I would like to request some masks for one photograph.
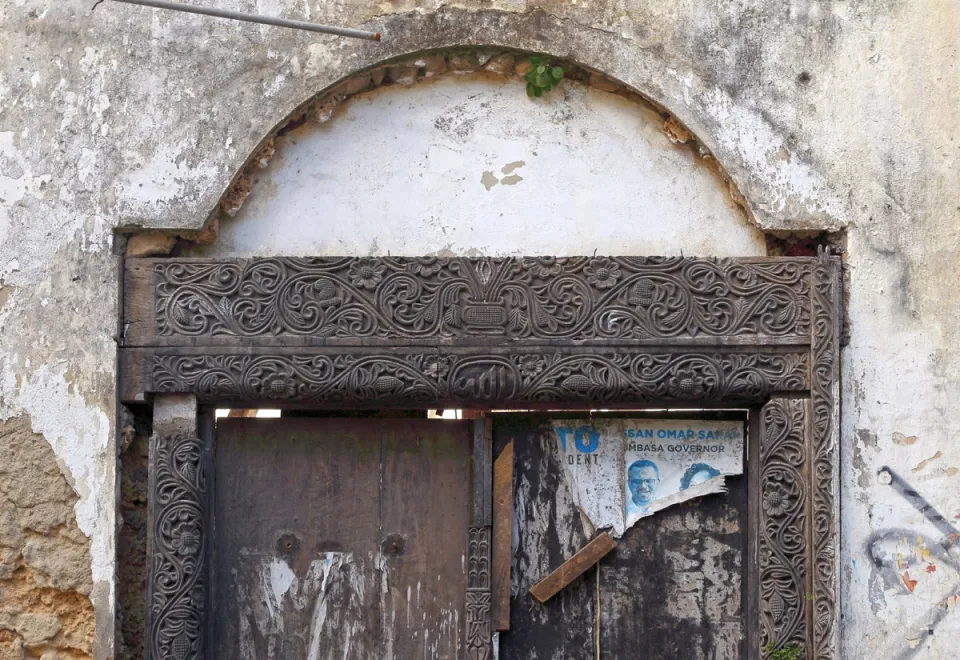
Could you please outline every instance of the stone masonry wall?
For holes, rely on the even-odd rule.
[[[40,657],[68,660],[91,657],[95,616],[89,596],[91,590],[89,540],[79,531],[73,509],[77,496],[59,468],[49,442],[31,431],[28,417],[22,417],[0,422],[0,541],[0,660]]]

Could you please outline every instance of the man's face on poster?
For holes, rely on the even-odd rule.
[[[654,498],[654,494],[659,484],[660,479],[658,469],[651,461],[638,462],[629,467],[628,476],[628,486],[634,503],[639,506],[647,506]]]

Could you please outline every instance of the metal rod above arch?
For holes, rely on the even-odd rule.
[[[340,27],[321,25],[303,21],[245,13],[237,11],[191,5],[163,0],[114,0],[112,1],[155,8],[192,13],[228,19],[328,34],[353,38],[376,41],[380,41],[381,37],[380,33]]]

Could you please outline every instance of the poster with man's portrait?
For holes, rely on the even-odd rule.
[[[691,422],[676,420],[632,420],[633,424],[623,430],[626,444],[624,453],[625,515],[627,527],[636,520],[677,502],[713,493],[725,492],[724,477],[743,473],[743,423],[738,421],[706,422]]]
[[[725,492],[725,477],[743,473],[744,423],[736,420],[725,421],[650,419],[602,419],[589,421],[553,420],[558,440],[558,448],[574,501],[595,528],[610,528],[616,537],[638,520],[679,502],[711,494]]]

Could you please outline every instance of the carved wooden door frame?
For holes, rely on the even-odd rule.
[[[818,257],[722,259],[618,257],[526,258],[388,258],[128,259],[125,264],[120,386],[122,402],[143,404],[170,395],[192,395],[200,404],[234,407],[386,408],[595,406],[751,407],[750,551],[745,592],[749,657],[761,657],[763,648],[799,645],[808,659],[833,660],[838,657],[837,543],[839,530],[838,465],[840,259],[824,251]],[[206,433],[157,420],[151,444],[147,658],[204,658],[209,499]],[[476,583],[466,608],[469,658],[490,658],[489,584]],[[489,560],[488,520],[471,533],[471,574]]]

